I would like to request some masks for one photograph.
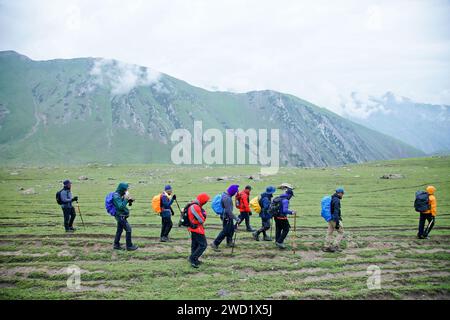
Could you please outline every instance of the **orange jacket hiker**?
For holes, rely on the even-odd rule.
[[[431,214],[432,216],[436,216],[437,212],[437,202],[436,198],[434,194],[436,190],[437,189],[433,186],[428,186],[426,189],[426,190],[429,195],[429,199],[430,209],[426,211],[422,212],[425,214]]]
[[[198,195],[193,205],[190,206],[188,210],[188,218],[191,224],[197,227],[194,228],[190,227],[187,229],[191,232],[200,234],[205,235],[204,222],[206,221],[207,215],[206,211],[201,207],[209,201],[210,197],[205,193],[203,193]]]

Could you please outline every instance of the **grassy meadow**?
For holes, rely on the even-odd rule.
[[[450,299],[450,157],[435,157],[370,163],[331,168],[281,168],[277,176],[260,176],[258,167],[240,166],[223,167],[152,165],[109,166],[96,164],[68,167],[0,167],[0,299],[347,299]],[[190,239],[186,229],[177,227],[179,210],[175,205],[174,227],[171,233],[172,242],[159,243],[160,219],[151,209],[151,198],[168,183],[172,185],[181,207],[201,192],[207,192],[212,197],[232,183],[253,185],[253,195],[261,193],[267,185],[277,185],[287,181],[297,187],[290,207],[298,211],[296,234],[292,229],[287,239],[288,249],[280,252],[272,242],[255,242],[242,225],[238,232],[234,254],[222,244],[220,253],[208,248],[203,257],[204,265],[194,270],[187,261],[190,250]],[[122,181],[131,183],[130,193],[137,199],[132,207],[129,221],[133,228],[133,240],[140,248],[136,252],[114,251],[112,247],[116,224],[104,209],[104,197]],[[320,215],[320,200],[324,195],[331,194],[338,185],[347,190],[342,202],[343,222],[346,232],[343,253],[326,253],[321,251],[327,226]],[[414,192],[425,187],[428,183],[437,187],[438,215],[429,240],[416,240],[418,216],[413,207]],[[64,233],[62,212],[55,200],[55,194],[61,187],[61,181],[68,178],[73,181],[72,192],[77,195],[85,225],[83,229],[79,214],[75,222],[76,231],[73,235]],[[220,221],[207,204],[206,209],[209,214],[206,227],[208,243],[212,242],[220,230]],[[81,289],[75,290],[67,288],[67,267],[75,265],[81,269]],[[381,289],[369,289],[367,267],[377,265],[381,271]],[[379,179],[383,174],[402,174],[401,179]],[[251,219],[253,228],[260,227],[260,219],[254,213]],[[83,175],[89,180],[78,180]]]

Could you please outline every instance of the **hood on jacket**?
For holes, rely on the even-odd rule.
[[[426,189],[426,190],[429,195],[433,195],[435,193],[436,189],[434,186],[428,186]]]
[[[197,198],[196,198],[200,205],[201,206],[202,206],[207,203],[210,199],[210,196],[209,195],[205,193],[202,193],[198,195]]]
[[[129,185],[130,184],[126,183],[123,182],[119,184],[116,190],[116,192],[117,192],[122,195],[125,194],[126,190],[128,190],[129,186]]]

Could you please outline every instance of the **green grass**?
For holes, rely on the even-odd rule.
[[[278,176],[264,177],[259,180],[249,180],[247,176],[259,174],[258,167],[178,167],[167,165],[91,166],[58,168],[52,167],[0,167],[0,299],[299,299],[381,299],[450,298],[450,213],[450,157],[437,157],[383,162],[322,169],[281,168]],[[173,242],[159,244],[160,218],[151,211],[151,199],[166,183],[171,183],[181,206],[201,192],[208,192],[212,197],[223,190],[232,182],[254,186],[254,196],[267,186],[288,182],[297,186],[291,206],[299,212],[297,223],[297,238],[292,231],[286,240],[289,246],[296,245],[296,252],[276,250],[273,243],[252,241],[250,233],[239,231],[234,255],[224,247],[219,254],[208,248],[203,258],[204,263],[199,270],[192,269],[186,260],[190,249],[189,235],[185,229],[174,227],[171,234]],[[121,180],[131,183],[130,191],[137,200],[132,207],[130,220],[134,241],[141,248],[135,252],[118,252],[111,250],[116,223],[103,209],[104,198]],[[342,202],[343,220],[347,235],[342,253],[325,253],[321,251],[326,226],[320,215],[320,199],[339,185],[345,186],[346,194]],[[420,241],[415,238],[418,216],[412,207],[414,192],[431,183],[437,187],[438,215],[430,240]],[[86,228],[82,228],[79,215],[76,220],[77,233],[68,235],[63,232],[62,214],[54,199],[61,181],[67,178],[73,180],[73,194],[78,195]],[[81,268],[81,290],[68,290],[66,283],[68,276],[65,269],[72,264]],[[367,268],[370,264],[381,267],[381,290],[367,289]],[[209,244],[220,230],[220,222],[208,205],[207,237]],[[378,179],[385,173],[402,173],[406,178],[395,180]],[[21,195],[22,189],[35,188],[37,195]],[[234,178],[225,182],[204,178],[226,176]],[[259,227],[260,221],[254,214],[251,219],[253,227]],[[90,177],[89,181],[77,181],[80,175]]]

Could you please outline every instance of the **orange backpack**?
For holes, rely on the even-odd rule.
[[[162,194],[157,194],[159,195],[155,195],[152,199],[152,207],[156,214],[160,214],[162,212],[161,205],[161,200]]]

